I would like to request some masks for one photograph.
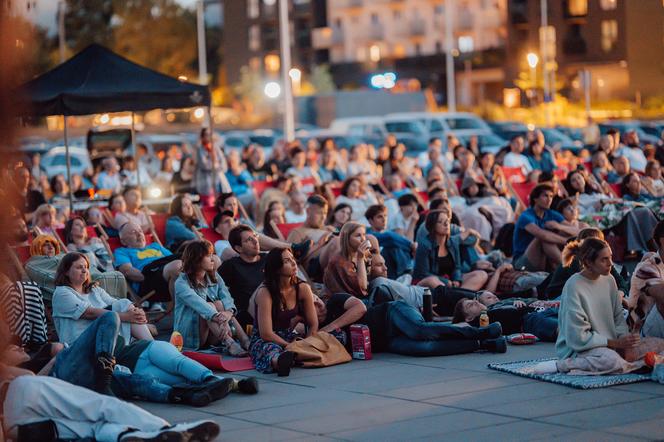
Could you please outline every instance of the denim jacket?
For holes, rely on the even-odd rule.
[[[477,238],[473,235],[469,235],[466,239],[462,239],[460,235],[451,235],[446,242],[448,253],[450,253],[455,264],[455,269],[451,277],[452,281],[461,281],[463,273],[470,272],[474,263],[480,258],[474,248]],[[415,266],[413,276],[414,279],[423,279],[430,276],[438,276],[438,245],[430,234],[424,241],[418,242],[415,260]]]
[[[209,279],[206,286],[194,288],[185,273],[181,273],[175,283],[174,331],[178,331],[184,338],[184,347],[193,349],[200,348],[199,325],[200,317],[208,321],[217,313],[215,308],[208,303],[208,301],[221,301],[226,310],[237,312],[233,299],[222,279],[218,277],[217,283],[212,283]]]

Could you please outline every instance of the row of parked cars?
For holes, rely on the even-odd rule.
[[[394,134],[398,140],[406,145],[408,155],[416,156],[425,151],[431,138],[436,137],[444,139],[452,133],[462,144],[467,144],[472,136],[476,136],[481,151],[494,153],[506,146],[513,135],[527,135],[530,127],[518,122],[487,122],[472,113],[449,113],[410,112],[390,114],[382,117],[377,116],[340,118],[333,120],[328,129],[306,124],[296,125],[296,138],[304,143],[313,138],[320,142],[331,137],[340,148],[347,149],[360,142],[378,145],[384,141],[388,134]],[[112,154],[120,157],[131,153],[131,133],[127,128],[99,127],[90,130],[86,137],[69,138],[72,173],[81,174],[103,157]],[[49,176],[66,173],[66,160],[64,140],[53,142],[40,138],[30,137],[22,140],[21,150],[23,154],[42,153],[42,164]],[[252,143],[264,148],[268,157],[276,143],[284,137],[280,129],[216,131],[226,149],[241,149]],[[175,134],[157,134],[137,133],[136,142],[146,146],[149,155],[160,157],[175,145],[183,152],[191,152],[198,140],[198,133],[190,132]],[[624,132],[634,129],[642,142],[658,143],[664,129],[664,121],[606,121],[598,126],[603,135],[612,127]],[[547,144],[561,149],[576,151],[584,147],[584,135],[581,129],[558,126],[554,128],[542,128]]]

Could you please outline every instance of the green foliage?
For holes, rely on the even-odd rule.
[[[112,47],[115,51],[135,62],[172,76],[186,75],[191,78],[196,76],[197,56],[196,27],[196,20],[194,12],[183,8],[173,0],[130,0],[123,2],[123,7],[116,10],[117,16],[114,20],[118,24],[113,28],[114,43]]]
[[[75,54],[94,42],[108,47],[112,45],[113,38],[112,25],[112,20],[115,9],[114,0],[67,0],[66,5],[65,24],[67,45]]]
[[[336,86],[334,82],[328,65],[316,65],[312,70],[310,77],[310,81],[314,88],[317,94],[327,94],[332,93],[336,90]]]
[[[240,71],[240,80],[234,85],[233,90],[240,100],[252,103],[255,105],[263,101],[264,96],[262,90],[262,82],[260,74],[254,70],[250,69],[248,66],[243,66]]]

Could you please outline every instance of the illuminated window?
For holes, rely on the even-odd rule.
[[[372,62],[376,62],[380,61],[381,57],[381,53],[380,48],[378,45],[372,45],[369,49],[369,57]]]
[[[605,52],[609,52],[614,49],[616,43],[618,38],[618,25],[616,20],[604,20],[601,24],[601,41],[602,47]]]
[[[462,36],[458,38],[458,48],[460,52],[472,52],[474,49],[474,42],[472,37],[470,36]]]
[[[406,53],[404,46],[401,44],[396,44],[393,49],[393,54],[395,58],[401,58],[405,57]]]
[[[568,11],[567,11],[570,16],[583,16],[587,15],[588,9],[588,0],[568,0]]]
[[[600,0],[600,5],[603,10],[613,10],[617,8],[617,0]]]
[[[248,0],[247,5],[247,14],[248,18],[253,19],[258,18],[260,13],[259,6],[259,0]]]
[[[264,57],[264,62],[265,70],[268,72],[278,72],[280,68],[280,59],[278,55],[274,54],[269,54]]]
[[[249,29],[249,36],[248,41],[249,50],[253,51],[257,51],[261,48],[260,35],[260,29],[259,25],[252,25]]]

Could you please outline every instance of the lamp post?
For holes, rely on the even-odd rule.
[[[445,38],[446,66],[447,88],[447,96],[448,112],[456,112],[456,96],[455,77],[453,53],[454,44],[453,43],[453,28],[452,16],[455,9],[454,4],[454,0],[446,0],[445,9]]]
[[[60,63],[64,63],[66,55],[65,24],[66,3],[64,0],[60,0],[58,3],[58,33],[59,51]]]
[[[300,69],[296,68],[293,68],[289,70],[289,76],[293,86],[293,94],[295,95],[299,95],[301,91],[301,85],[302,73]]]
[[[537,88],[536,81],[536,68],[539,62],[539,58],[536,53],[531,52],[527,54],[527,62],[530,68],[530,73],[532,85],[531,90],[531,107],[532,105],[532,98],[535,94],[536,88]]]
[[[284,137],[287,142],[293,141],[295,137],[294,130],[294,112],[292,88],[289,73],[291,69],[291,51],[289,18],[288,14],[289,0],[279,0],[279,23],[282,84],[284,100]]]

